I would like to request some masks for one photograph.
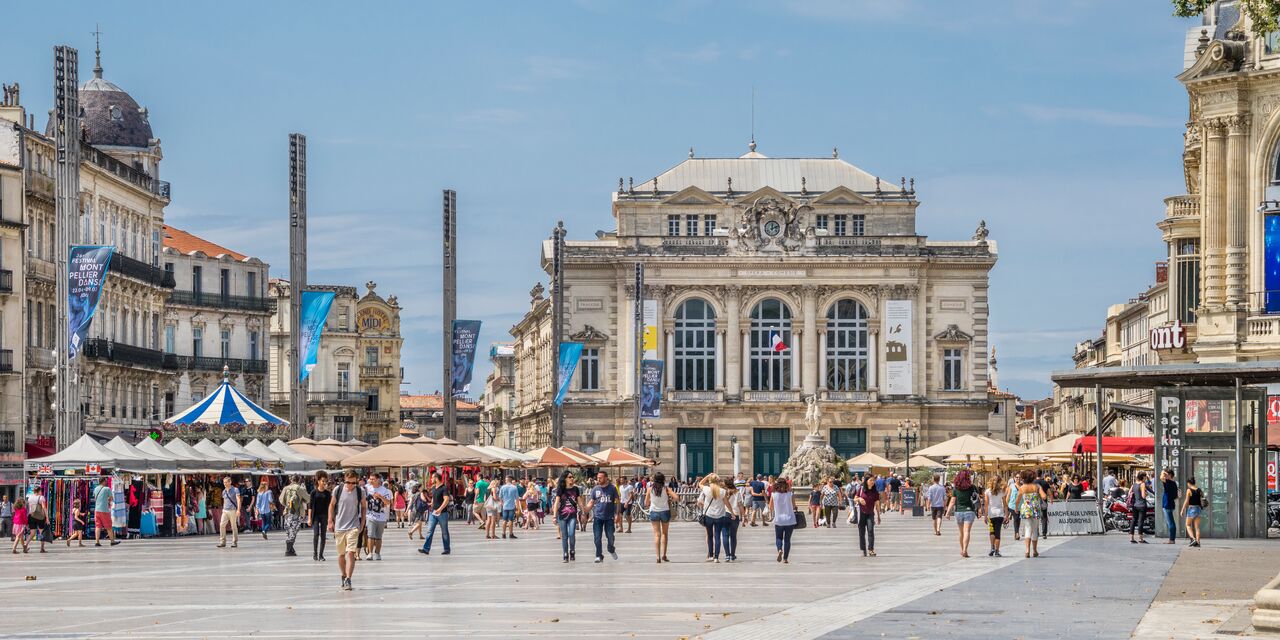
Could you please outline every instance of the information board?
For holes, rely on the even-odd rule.
[[[1096,501],[1092,500],[1065,500],[1050,503],[1048,513],[1048,535],[1074,535],[1099,534],[1104,532]]]

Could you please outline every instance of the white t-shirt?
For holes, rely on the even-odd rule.
[[[47,508],[47,499],[42,495],[38,495],[31,493],[26,496],[26,499],[28,514],[33,514],[36,510],[36,504],[42,504],[45,506],[45,519],[48,519]]]
[[[706,517],[711,518],[720,518],[725,516],[728,512],[724,499],[725,492],[722,490],[718,490],[718,497],[712,498],[712,487],[703,487],[701,491],[701,501],[704,508]]]
[[[388,519],[388,510],[392,507],[375,496],[381,496],[390,501],[393,494],[385,485],[374,487],[370,484],[365,487],[367,507],[367,520],[375,522],[386,522]]]
[[[629,483],[625,483],[620,486],[620,499],[623,504],[630,504],[635,490],[634,486]]]
[[[1002,493],[998,498],[993,494],[991,490],[986,490],[985,493],[987,509],[987,516],[993,518],[1003,518],[1006,514],[1006,509],[1005,498],[1008,494]]]

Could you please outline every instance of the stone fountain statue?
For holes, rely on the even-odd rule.
[[[816,482],[820,482],[830,475],[843,482],[848,476],[847,464],[827,442],[820,432],[821,410],[816,394],[806,397],[806,411],[804,419],[808,431],[804,441],[783,467],[781,476],[790,480],[798,492],[807,494],[807,490]]]

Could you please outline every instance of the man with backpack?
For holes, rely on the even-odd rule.
[[[280,500],[284,512],[283,523],[286,535],[286,556],[297,556],[294,546],[298,530],[301,526],[306,513],[310,498],[299,475],[293,475],[289,485],[282,490]]]
[[[335,545],[339,554],[339,566],[341,574],[341,589],[347,591],[352,590],[351,578],[353,573],[359,548],[359,537],[366,521],[367,509],[364,489],[360,485],[360,477],[354,469],[347,469],[344,475],[344,482],[335,488],[329,506],[328,530],[335,533]]]

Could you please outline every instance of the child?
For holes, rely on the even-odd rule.
[[[26,505],[25,499],[20,498],[15,501],[14,507],[13,524],[13,532],[14,540],[12,548],[12,554],[18,554],[17,547],[20,541],[23,548],[23,553],[28,553],[29,541],[26,539],[28,519],[28,511]]]
[[[83,539],[85,527],[85,514],[81,507],[81,502],[78,498],[73,501],[71,516],[72,520],[70,529],[66,538],[66,543],[69,548],[72,540],[77,540],[80,547],[84,546]]]

